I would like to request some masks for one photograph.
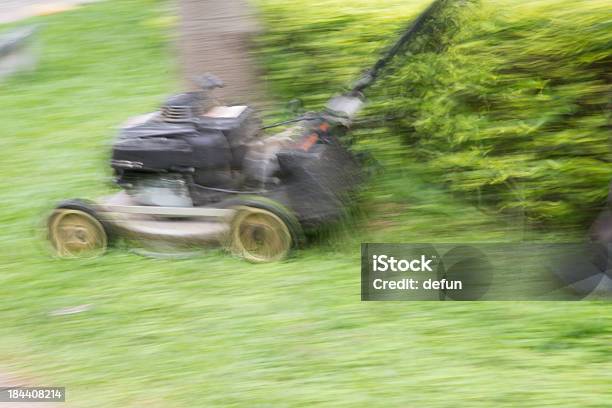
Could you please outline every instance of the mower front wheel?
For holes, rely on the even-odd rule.
[[[91,205],[81,200],[70,200],[58,205],[48,219],[47,225],[48,231],[48,238],[53,248],[56,255],[60,257],[87,257],[101,255],[106,251],[109,240],[107,230],[98,217]]]
[[[246,206],[236,207],[236,214],[232,220],[229,241],[229,246],[232,253],[251,262],[260,263],[279,261],[287,257],[293,245],[292,235],[288,226],[278,215],[264,209]]]

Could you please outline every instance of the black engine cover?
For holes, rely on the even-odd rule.
[[[180,139],[154,137],[152,138],[138,138],[118,140],[113,147],[112,162],[112,166],[116,169],[134,169],[148,171],[159,171],[170,170],[181,167],[195,167],[195,160],[192,146],[184,140]]]
[[[227,129],[207,127],[198,122],[168,123],[157,115],[151,115],[142,119],[140,123],[130,125],[122,129],[118,138],[113,147],[111,164],[118,174],[122,175],[127,172],[132,176],[139,172],[188,172],[193,174],[195,179],[205,180],[212,185],[226,184],[227,179],[226,175],[217,180],[214,175],[228,172],[235,166],[236,156],[243,144],[236,140],[236,133],[240,134],[241,121],[231,122]]]

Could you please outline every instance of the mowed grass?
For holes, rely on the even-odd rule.
[[[396,165],[368,183],[355,226],[339,228],[282,263],[254,266],[215,250],[189,260],[157,260],[141,258],[120,247],[95,260],[56,260],[49,257],[37,229],[46,212],[60,199],[75,197],[93,198],[111,192],[108,156],[115,126],[130,116],[153,109],[166,93],[179,89],[170,34],[171,20],[167,3],[147,0],[119,1],[109,1],[41,20],[41,61],[37,73],[18,76],[0,85],[1,160],[0,165],[2,204],[0,211],[0,369],[23,376],[35,385],[67,386],[69,407],[108,407],[303,406],[318,404],[329,406],[483,407],[500,406],[539,407],[612,407],[612,312],[606,303],[360,303],[359,242],[364,241],[500,241],[524,238],[520,228],[456,201],[421,179],[416,164],[397,167],[397,157],[380,157],[382,162]],[[49,316],[54,309],[89,303],[91,310],[75,315]]]

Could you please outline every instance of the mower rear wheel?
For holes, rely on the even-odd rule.
[[[100,255],[104,253],[108,244],[108,237],[105,229],[101,222],[93,216],[90,212],[83,209],[57,207],[48,219],[48,236],[56,254],[60,257],[83,257]]]
[[[229,246],[232,253],[254,263],[261,263],[278,261],[284,259],[289,253],[293,245],[292,235],[288,227],[280,217],[269,211],[258,208],[244,206],[236,208],[236,214],[233,219],[231,225]]]

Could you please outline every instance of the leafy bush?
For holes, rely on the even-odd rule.
[[[612,172],[609,149],[611,96],[612,34],[608,3],[600,0],[483,0],[477,3],[457,2],[427,27],[423,36],[395,61],[394,66],[369,94],[371,104],[368,114],[394,117],[384,123],[385,135],[400,139],[402,144],[387,145],[389,149],[402,149],[404,157],[424,163],[432,179],[446,184],[449,190],[502,211],[520,208],[533,220],[568,226],[583,222],[604,202]],[[308,95],[311,103],[318,103],[373,61],[378,48],[392,40],[395,33],[423,8],[425,2],[376,4],[360,10],[360,4],[349,8],[331,0],[321,4],[317,15],[302,2],[284,4],[274,0],[274,6],[263,5],[264,15],[275,27],[264,37],[264,52],[273,88],[285,97]],[[381,135],[380,128],[371,134]]]

